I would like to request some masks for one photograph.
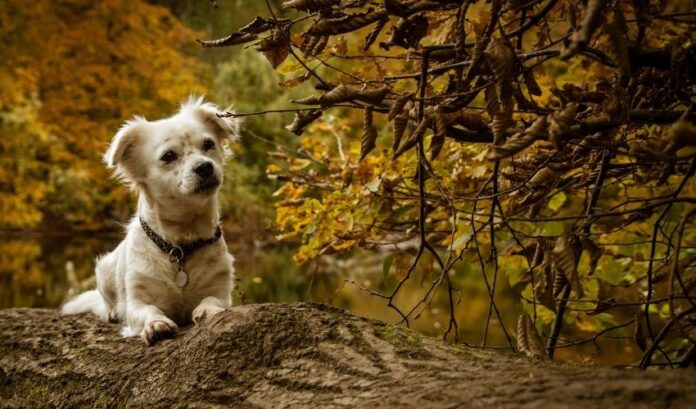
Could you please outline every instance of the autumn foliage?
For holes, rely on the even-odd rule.
[[[197,76],[198,64],[181,50],[184,43],[192,44],[196,33],[179,22],[166,8],[149,5],[142,1],[105,0],[96,2],[87,0],[32,2],[10,0],[0,3],[0,215],[0,229],[67,227],[82,229],[96,229],[108,227],[107,219],[122,219],[131,211],[128,192],[114,183],[101,161],[101,156],[114,132],[123,121],[136,113],[154,117],[170,112],[179,101],[190,93],[203,91]]]
[[[384,0],[380,1],[289,0],[223,39],[200,42],[207,47],[253,45],[285,79],[280,85],[289,89],[310,82],[317,91],[293,102],[296,117],[287,128],[301,137],[297,151],[280,146],[270,155],[279,160],[268,167],[268,176],[284,183],[278,191],[276,225],[281,239],[300,240],[297,263],[358,248],[387,250],[384,283],[364,288],[366,296],[380,297],[408,324],[438,299],[444,299],[451,313],[444,337],[457,340],[458,265],[464,265],[468,274],[479,274],[490,299],[487,316],[480,317],[485,328],[484,346],[493,321],[500,325],[510,347],[538,357],[552,357],[557,348],[596,342],[602,337],[629,339],[642,355],[641,367],[657,362],[677,366],[694,359],[696,303],[696,186],[692,178],[696,167],[696,116],[692,108],[696,89],[696,23],[692,1],[500,1]],[[496,307],[496,290],[510,284],[526,311],[518,320],[517,335]],[[422,291],[418,301],[399,299],[401,288],[420,277]]]

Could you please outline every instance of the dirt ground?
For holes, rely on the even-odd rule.
[[[624,370],[532,361],[521,355],[487,352],[451,345],[376,321],[360,318],[335,308],[315,303],[246,305],[235,307],[198,326],[183,329],[176,337],[148,348],[140,339],[120,339],[118,325],[102,323],[90,315],[62,317],[54,310],[28,309],[0,310],[0,408],[48,407],[69,408],[77,407],[304,408],[608,408],[692,408],[696,399],[696,370]]]

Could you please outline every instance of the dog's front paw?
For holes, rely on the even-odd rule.
[[[224,308],[213,306],[198,306],[193,312],[193,319],[194,323],[198,324],[204,320],[208,319],[217,314],[225,310]]]
[[[168,321],[160,320],[154,320],[147,323],[141,334],[144,341],[150,346],[163,339],[171,338],[176,334],[177,326],[174,322],[167,320]]]

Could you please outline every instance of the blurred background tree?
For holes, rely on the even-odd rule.
[[[2,168],[2,213],[0,228],[59,229],[94,229],[115,228],[110,219],[123,220],[131,211],[129,195],[112,181],[100,158],[117,127],[127,118],[138,113],[154,119],[170,111],[188,93],[204,93],[208,86],[204,75],[206,68],[185,49],[198,34],[183,24],[165,8],[153,6],[141,1],[108,1],[98,2],[76,1],[40,2],[6,1],[0,7],[0,121]]]

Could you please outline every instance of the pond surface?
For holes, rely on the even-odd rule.
[[[394,274],[385,274],[383,261],[386,255],[364,252],[342,259],[326,257],[320,262],[299,267],[291,260],[295,250],[290,247],[253,248],[235,248],[234,243],[228,243],[237,260],[238,285],[234,295],[234,304],[270,302],[316,301],[344,308],[358,315],[375,318],[392,323],[399,322],[399,315],[387,306],[386,300],[368,293],[365,288],[384,293],[395,285],[398,279]],[[95,256],[113,249],[121,239],[119,235],[98,236],[64,236],[0,237],[0,308],[23,307],[57,308],[72,294],[94,286],[93,273]],[[450,276],[460,291],[456,310],[460,340],[477,345],[482,342],[489,303],[480,275],[472,276],[464,265],[457,267]],[[565,360],[604,363],[633,363],[637,358],[639,353],[624,340],[602,339],[599,350],[589,343],[581,347],[558,350],[557,358]],[[447,328],[449,313],[446,291],[440,291],[411,324],[411,328],[428,335],[441,336]],[[523,310],[519,300],[502,277],[499,282],[496,300],[507,329],[514,336],[516,319]],[[394,300],[398,306],[413,306],[421,300],[434,276],[417,272]],[[488,345],[506,346],[506,338],[494,315],[488,335]],[[569,334],[582,339],[589,334]]]

